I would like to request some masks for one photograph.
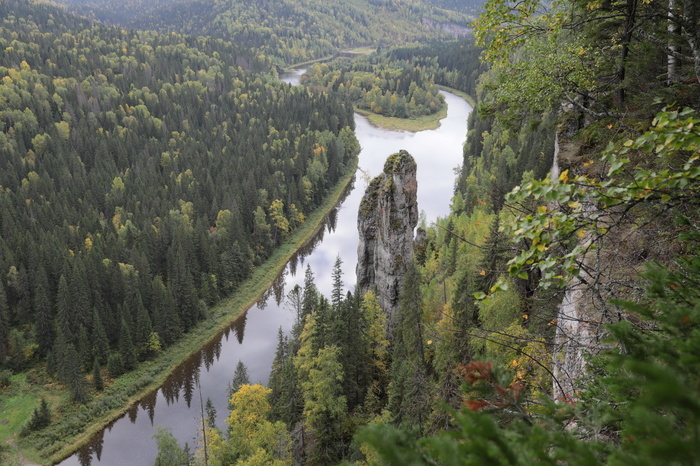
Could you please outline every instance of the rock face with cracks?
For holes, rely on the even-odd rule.
[[[403,150],[387,159],[382,173],[371,181],[361,202],[358,217],[359,244],[358,248],[357,281],[360,292],[363,294],[372,289],[376,291],[380,305],[387,315],[390,327],[396,314],[400,290],[407,264],[413,260],[413,233],[418,221],[416,164],[412,156]]]

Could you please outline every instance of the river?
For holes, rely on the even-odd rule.
[[[302,285],[307,264],[312,269],[318,290],[330,296],[332,268],[337,257],[341,257],[345,290],[354,290],[358,240],[357,227],[357,212],[368,179],[381,173],[386,157],[405,148],[417,161],[418,207],[428,223],[448,214],[456,176],[454,170],[462,162],[462,146],[466,136],[467,118],[471,108],[462,98],[447,92],[442,92],[448,105],[448,113],[438,129],[418,132],[391,131],[375,127],[363,116],[355,114],[356,134],[362,148],[359,158],[360,173],[346,196],[329,215],[325,227],[316,238],[290,261],[275,284],[258,303],[237,320],[232,327],[175,370],[162,387],[149,395],[92,439],[85,447],[59,464],[63,466],[81,465],[148,466],[153,465],[157,452],[156,442],[152,437],[156,427],[169,427],[182,446],[187,442],[192,452],[196,450],[201,423],[199,386],[203,400],[211,399],[217,411],[217,426],[224,428],[227,415],[227,386],[239,361],[247,366],[251,382],[266,384],[277,344],[278,328],[288,333],[293,325],[293,315],[284,304],[284,295],[296,284]],[[283,81],[293,84],[298,83],[301,71],[282,76]]]

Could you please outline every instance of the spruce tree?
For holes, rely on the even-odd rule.
[[[56,313],[56,318],[57,334],[60,332],[67,341],[72,342],[77,335],[74,335],[74,330],[77,330],[75,326],[75,320],[73,316],[73,310],[71,292],[68,282],[65,275],[61,275],[59,279],[57,294]]]
[[[35,321],[35,334],[37,343],[39,346],[39,352],[41,356],[45,356],[52,346],[55,336],[54,311],[48,294],[49,286],[48,280],[44,268],[40,267],[36,275],[33,302]]]
[[[90,370],[94,358],[94,354],[93,347],[87,335],[87,331],[84,326],[81,326],[79,331],[78,344],[78,351],[81,363],[81,367],[86,370]]]
[[[334,310],[338,311],[337,310],[339,307],[343,297],[343,292],[342,285],[343,287],[342,276],[342,261],[339,255],[338,255],[334,264],[332,272],[332,283],[331,302]]]
[[[67,386],[71,393],[73,401],[79,403],[83,403],[87,398],[84,376],[81,367],[79,355],[75,347],[72,343],[68,343],[63,353],[65,358],[62,369],[63,375],[62,379]]]
[[[153,329],[150,317],[146,308],[141,301],[140,296],[137,301],[135,334],[134,339],[134,345],[138,353],[143,357],[147,355],[149,346],[149,343]]]
[[[82,326],[88,329],[90,325],[92,310],[90,295],[84,262],[78,257],[75,260],[69,282],[71,293],[73,307],[72,312],[75,319],[74,322],[78,327]]]
[[[4,286],[0,281],[0,361],[4,361],[8,355],[9,349],[9,332],[10,326],[9,313]]]
[[[137,363],[137,352],[132,340],[130,331],[124,319],[122,319],[120,328],[119,349],[119,354],[120,354],[124,370],[128,372],[134,369]]]
[[[228,392],[229,398],[239,390],[241,386],[246,384],[250,384],[250,380],[247,367],[240,359],[234,372],[233,378],[230,382],[228,386]]]
[[[125,372],[123,360],[121,354],[118,352],[114,352],[109,355],[107,361],[107,370],[110,377],[115,378],[120,376]]]
[[[296,370],[293,361],[299,343],[295,340],[286,339],[280,327],[278,334],[278,344],[269,381],[269,387],[272,391],[270,397],[270,402],[272,407],[270,415],[272,420],[281,420],[291,429],[298,423],[301,418],[303,407],[303,400],[301,394]]]
[[[93,311],[93,322],[92,329],[93,327],[92,342],[96,358],[103,364],[107,362],[107,358],[109,354],[109,343],[100,316],[96,308]]]
[[[212,429],[216,429],[216,421],[217,411],[212,402],[208,396],[206,403],[205,408],[207,423],[208,427]]]
[[[319,294],[314,281],[314,275],[309,264],[306,268],[303,290],[303,298],[302,303],[303,317],[307,316],[316,309]]]
[[[172,344],[180,333],[180,321],[171,296],[161,277],[157,276],[152,280],[151,291],[151,296],[152,310],[154,318],[153,325],[154,329],[159,335],[161,340],[166,346]]]
[[[389,391],[389,408],[397,425],[415,428],[420,432],[424,431],[429,413],[430,401],[432,396],[429,375],[429,367],[425,359],[422,314],[422,297],[420,291],[420,276],[415,264],[410,263],[407,269],[401,289],[399,301],[399,310],[394,337],[394,347],[390,374],[391,380]]]
[[[362,336],[367,353],[366,363],[361,366],[366,372],[366,384],[363,388],[367,392],[366,412],[377,414],[386,402],[386,388],[388,384],[388,351],[389,343],[386,333],[386,315],[381,309],[377,298],[373,291],[368,291],[362,299],[360,311],[362,315],[363,329]]]
[[[51,414],[50,409],[46,400],[42,397],[39,407],[35,408],[28,422],[23,427],[20,433],[21,436],[25,436],[34,431],[40,430],[49,425],[51,421]]]
[[[104,381],[102,376],[102,372],[100,364],[98,358],[95,358],[92,371],[93,379],[93,385],[96,391],[102,391],[104,388]]]

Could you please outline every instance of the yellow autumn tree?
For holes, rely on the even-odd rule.
[[[279,465],[292,464],[289,449],[291,442],[284,423],[278,421],[273,423],[268,420],[268,414],[271,409],[269,398],[271,391],[268,387],[257,385],[243,385],[230,399],[231,410],[227,421],[229,436],[225,446],[216,449],[213,453],[213,460],[223,464],[256,464]]]
[[[272,222],[274,238],[275,243],[282,237],[286,236],[289,232],[290,228],[289,220],[284,216],[284,204],[280,199],[276,199],[271,204],[269,208],[269,216]]]

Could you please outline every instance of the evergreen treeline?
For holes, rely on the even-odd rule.
[[[353,132],[352,105],[336,95],[317,94],[245,72],[244,67],[266,67],[236,46],[219,40],[119,30],[81,20],[52,7],[13,0],[0,3],[0,187],[0,365],[19,371],[45,357],[50,370],[69,385],[76,401],[86,397],[82,374],[99,365],[115,377],[170,343],[206,316],[208,306],[231,292],[321,201],[359,151]]]
[[[444,100],[429,73],[412,63],[369,58],[337,59],[329,64],[316,64],[308,70],[302,78],[302,84],[316,88],[336,91],[341,95],[348,96],[359,108],[381,115],[402,118],[412,118],[435,113],[444,107]]]
[[[428,41],[430,42],[393,47],[387,51],[388,62],[399,61],[409,61],[428,75],[432,77],[432,82],[456,89],[475,97],[477,93],[476,86],[478,77],[488,69],[486,65],[478,59],[482,49],[475,46],[472,37],[467,36],[456,40]]]
[[[338,257],[333,270],[333,288],[330,297],[325,297],[317,291],[312,270],[307,267],[303,286],[296,286],[287,294],[286,303],[295,320],[291,335],[284,335],[281,330],[268,388],[250,384],[245,366],[240,361],[228,390],[231,394],[226,431],[221,431],[211,424],[206,430],[206,449],[209,464],[244,464],[251,461],[266,464],[289,464],[293,461],[303,464],[334,464],[343,459],[360,459],[362,454],[352,438],[359,428],[381,413],[393,392],[386,387],[389,380],[388,342],[385,331],[386,318],[372,292],[363,297],[344,291],[341,262]],[[182,452],[171,434],[161,432],[156,435],[168,439],[159,441],[159,459]],[[205,448],[201,443],[197,460],[202,461]],[[405,324],[407,334],[416,326]],[[207,413],[207,419],[211,421],[212,413]]]
[[[418,464],[634,464],[668,462],[696,464],[700,368],[698,364],[698,241],[700,174],[698,152],[700,146],[696,40],[700,18],[693,2],[563,2],[561,16],[545,17],[549,22],[517,17],[539,2],[524,2],[522,8],[509,9],[510,2],[493,0],[488,15],[501,15],[506,28],[521,19],[518,31],[529,38],[522,48],[509,48],[501,65],[483,75],[477,89],[479,106],[470,119],[469,134],[451,215],[428,230],[405,279],[400,301],[399,326],[391,342],[382,345],[382,377],[373,383],[348,360],[343,362],[346,328],[333,329],[343,320],[335,302],[363,309],[373,297],[320,298],[308,282],[292,299],[301,318],[290,337],[281,336],[271,379],[270,419],[286,422],[292,437],[277,439],[290,446],[295,461],[321,464],[357,460]],[[557,321],[557,308],[574,284],[592,297],[579,320],[595,335],[595,345],[576,347],[588,354],[585,376],[574,381],[575,392],[556,397],[558,379],[554,374],[556,334],[566,323]],[[360,340],[351,343],[355,358],[369,368],[367,317],[361,317]],[[562,173],[550,179],[556,131],[566,146],[560,150]],[[351,443],[348,436],[364,424],[371,425],[359,438],[366,446]],[[670,21],[689,28],[682,34],[667,27]],[[573,254],[578,270],[565,265]],[[556,30],[549,36],[539,35],[549,27]],[[674,56],[665,44],[676,46]]]
[[[435,84],[442,85],[475,95],[477,77],[486,67],[477,59],[481,50],[474,45],[473,38],[466,37],[459,40],[440,41],[393,47],[385,51],[351,59],[343,57],[328,63],[316,64],[309,69],[302,78],[302,83],[313,88],[332,90],[351,99],[358,108],[391,117],[410,118],[433,114],[443,107],[444,101]]]
[[[445,9],[456,11],[463,11],[468,12],[472,14],[478,14],[482,7],[485,2],[484,0],[427,0],[426,2]]]
[[[391,414],[383,426],[372,426],[359,437],[374,452],[367,457],[389,463],[447,464],[459,458],[459,464],[652,464],[670,461],[679,464],[696,464],[698,381],[698,242],[700,175],[697,156],[700,147],[697,44],[700,16],[694,2],[655,1],[555,2],[553,10],[543,10],[539,1],[514,2],[491,0],[478,26],[492,69],[481,76],[477,88],[478,108],[470,117],[468,139],[450,216],[429,230],[416,256],[421,279],[413,303],[420,303],[424,346],[415,343],[406,354],[398,345],[392,346],[392,388],[407,378],[394,379],[396,359],[428,361],[425,379],[432,402],[422,406],[423,417]],[[568,393],[561,385],[569,375],[555,370],[562,347],[583,353],[586,368]],[[578,291],[586,297],[573,302],[581,311],[576,322],[558,320],[558,308],[566,294]],[[560,173],[550,177],[556,132],[559,136]],[[438,421],[425,430],[426,416]],[[571,328],[583,325],[580,336]],[[401,307],[407,317],[415,311]]]
[[[314,0],[303,2],[292,0],[238,0],[232,1],[210,0],[183,0],[175,2],[159,0],[130,0],[117,3],[108,1],[63,0],[65,4],[78,13],[93,16],[99,20],[137,29],[153,29],[214,37],[233,41],[274,59],[279,64],[294,64],[335,54],[339,49],[356,46],[376,46],[444,36],[445,32],[425,25],[423,19],[465,25],[467,19],[465,15],[436,8],[419,1],[375,0]]]

